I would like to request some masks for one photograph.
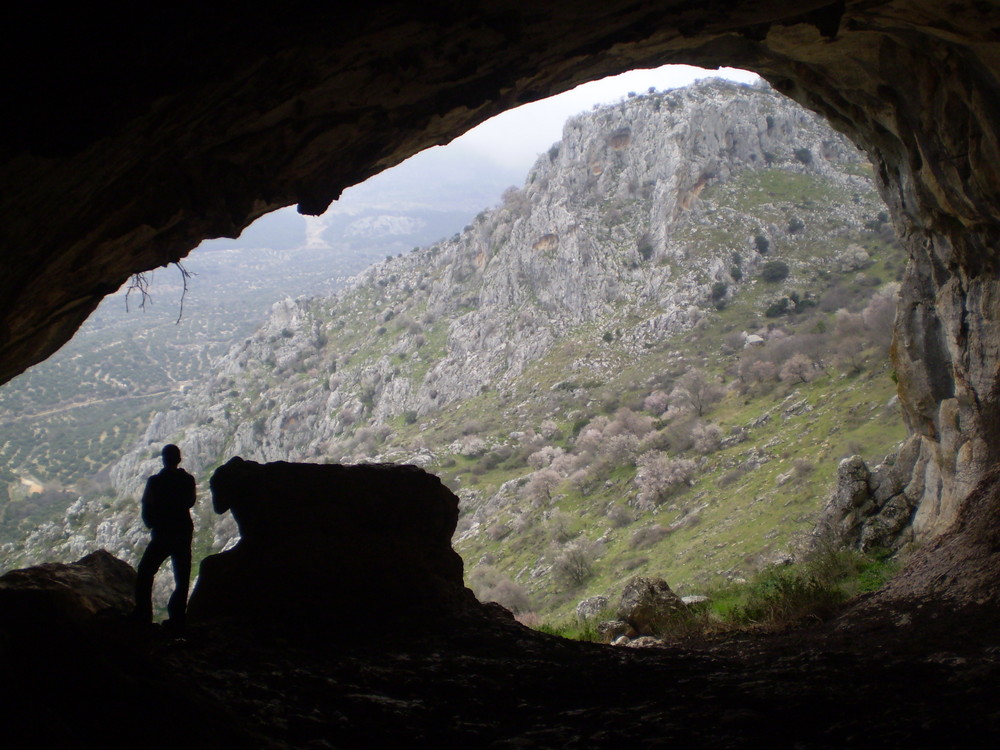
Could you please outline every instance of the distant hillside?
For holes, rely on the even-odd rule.
[[[185,295],[181,270],[172,266],[147,274],[149,298],[144,300],[139,289],[110,296],[69,343],[52,357],[0,388],[0,462],[6,469],[0,480],[0,542],[17,540],[44,520],[58,520],[78,495],[97,496],[110,490],[108,469],[143,432],[152,415],[211,372],[211,362],[260,326],[273,302],[289,295],[334,293],[349,278],[374,262],[460,231],[483,205],[497,203],[502,190],[524,175],[450,150],[433,149],[352,189],[322,217],[302,217],[292,207],[263,217],[235,240],[206,241],[183,265],[192,275]]]
[[[584,596],[614,591],[624,577],[639,572],[661,575],[687,593],[715,579],[742,577],[765,561],[794,554],[830,491],[838,459],[854,453],[880,460],[903,436],[886,359],[897,277],[904,263],[872,184],[870,168],[853,145],[771,89],[707,82],[684,90],[638,97],[568,121],[561,141],[536,163],[522,188],[508,190],[500,208],[482,212],[459,234],[436,245],[378,263],[332,298],[288,300],[275,306],[267,323],[217,361],[213,374],[153,418],[135,449],[110,470],[118,498],[77,503],[65,521],[39,530],[28,539],[29,556],[52,544],[70,558],[94,540],[129,558],[142,531],[135,517],[136,496],[162,442],[177,442],[205,490],[211,470],[232,455],[258,460],[414,462],[442,475],[464,500],[457,547],[466,559],[469,582],[477,592],[521,611],[566,613]],[[220,548],[233,539],[232,521],[214,519],[203,502],[199,521],[201,553]]]

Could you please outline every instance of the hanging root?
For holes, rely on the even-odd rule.
[[[149,291],[152,280],[152,272],[139,272],[132,275],[127,288],[125,298],[126,312],[129,312],[129,298],[134,291],[140,295],[138,309],[145,311],[147,304],[152,305],[153,300]],[[174,261],[173,265],[180,270],[183,288],[179,304],[178,316],[174,324],[180,324],[183,317],[184,304],[189,288],[189,280],[196,275],[185,268],[180,261]]]

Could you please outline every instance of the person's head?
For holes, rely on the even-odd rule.
[[[166,444],[162,450],[162,460],[165,467],[170,468],[176,468],[181,461],[181,453],[179,447],[173,444]]]

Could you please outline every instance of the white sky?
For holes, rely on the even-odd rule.
[[[570,91],[505,112],[487,121],[455,140],[450,145],[474,151],[500,163],[521,166],[527,171],[537,156],[561,138],[563,124],[571,116],[591,109],[594,104],[613,103],[627,96],[628,92],[646,93],[651,85],[659,91],[685,86],[705,77],[720,77],[743,83],[755,83],[759,78],[755,73],[729,68],[710,70],[684,65],[669,65],[654,69],[637,70],[581,85]]]
[[[470,153],[494,162],[520,175],[514,182],[519,184],[538,156],[561,138],[564,123],[571,116],[591,110],[595,104],[611,104],[626,98],[629,92],[646,93],[651,86],[662,91],[686,86],[700,79],[714,77],[750,84],[760,80],[755,73],[732,68],[713,70],[684,65],[668,65],[653,69],[636,70],[581,85],[567,92],[502,113],[478,126],[445,146],[435,147],[413,157],[416,161],[442,148],[461,154]],[[336,211],[352,205],[367,186],[369,199],[379,192],[376,188],[393,170],[372,177],[364,186],[349,187],[331,209]],[[325,216],[305,218],[312,234],[321,233],[325,226]],[[293,212],[295,207],[287,207],[284,211]]]

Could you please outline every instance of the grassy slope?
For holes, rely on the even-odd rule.
[[[762,226],[784,226],[794,217],[804,221],[806,231],[773,239],[766,258],[781,258],[792,268],[788,280],[773,285],[753,277],[763,258],[733,257],[748,270],[738,292],[693,333],[646,343],[645,357],[626,346],[629,328],[650,311],[623,308],[620,318],[577,328],[523,374],[504,395],[494,389],[412,424],[399,418],[388,446],[411,445],[445,446],[471,433],[496,449],[483,456],[465,456],[438,448],[432,469],[465,496],[467,514],[479,507],[506,482],[526,478],[531,472],[510,433],[554,420],[562,433],[550,442],[571,451],[575,426],[625,405],[641,412],[644,397],[695,365],[731,389],[706,417],[728,435],[769,412],[769,422],[748,432],[746,441],[701,457],[692,484],[651,512],[635,513],[635,465],[623,465],[608,472],[585,494],[565,481],[554,493],[554,504],[532,510],[514,487],[483,527],[459,537],[458,547],[470,573],[482,562],[526,589],[532,608],[552,618],[567,617],[580,599],[598,593],[615,595],[625,578],[634,574],[662,575],[681,593],[696,593],[724,578],[748,576],[770,558],[791,550],[811,530],[816,514],[831,491],[838,460],[856,452],[876,463],[904,437],[904,429],[891,401],[896,390],[885,358],[874,349],[867,351],[863,373],[848,375],[845,368],[832,366],[810,382],[737,393],[733,370],[743,351],[724,353],[721,343],[727,333],[776,324],[789,334],[834,330],[835,314],[814,308],[772,320],[762,315],[772,301],[793,292],[816,301],[835,287],[854,309],[902,268],[901,251],[876,228],[846,227],[835,217],[838,205],[862,201],[873,218],[879,209],[871,194],[858,195],[806,175],[775,171],[750,172],[727,184],[704,191],[707,225],[688,224],[677,239],[688,247],[688,260],[742,244],[747,231],[745,213],[754,212]],[[568,539],[600,541],[591,579],[576,587],[559,580],[546,569]],[[831,270],[831,257],[852,243],[864,246],[875,262],[862,273],[844,276]],[[637,519],[620,528],[607,517],[610,506],[623,506]],[[639,528],[657,526],[675,530],[649,536],[656,540],[637,545],[632,537]],[[421,358],[444,345],[438,328],[434,330]],[[741,470],[753,456],[761,465]],[[590,367],[572,369],[582,357]],[[423,375],[418,365],[410,377]]]

